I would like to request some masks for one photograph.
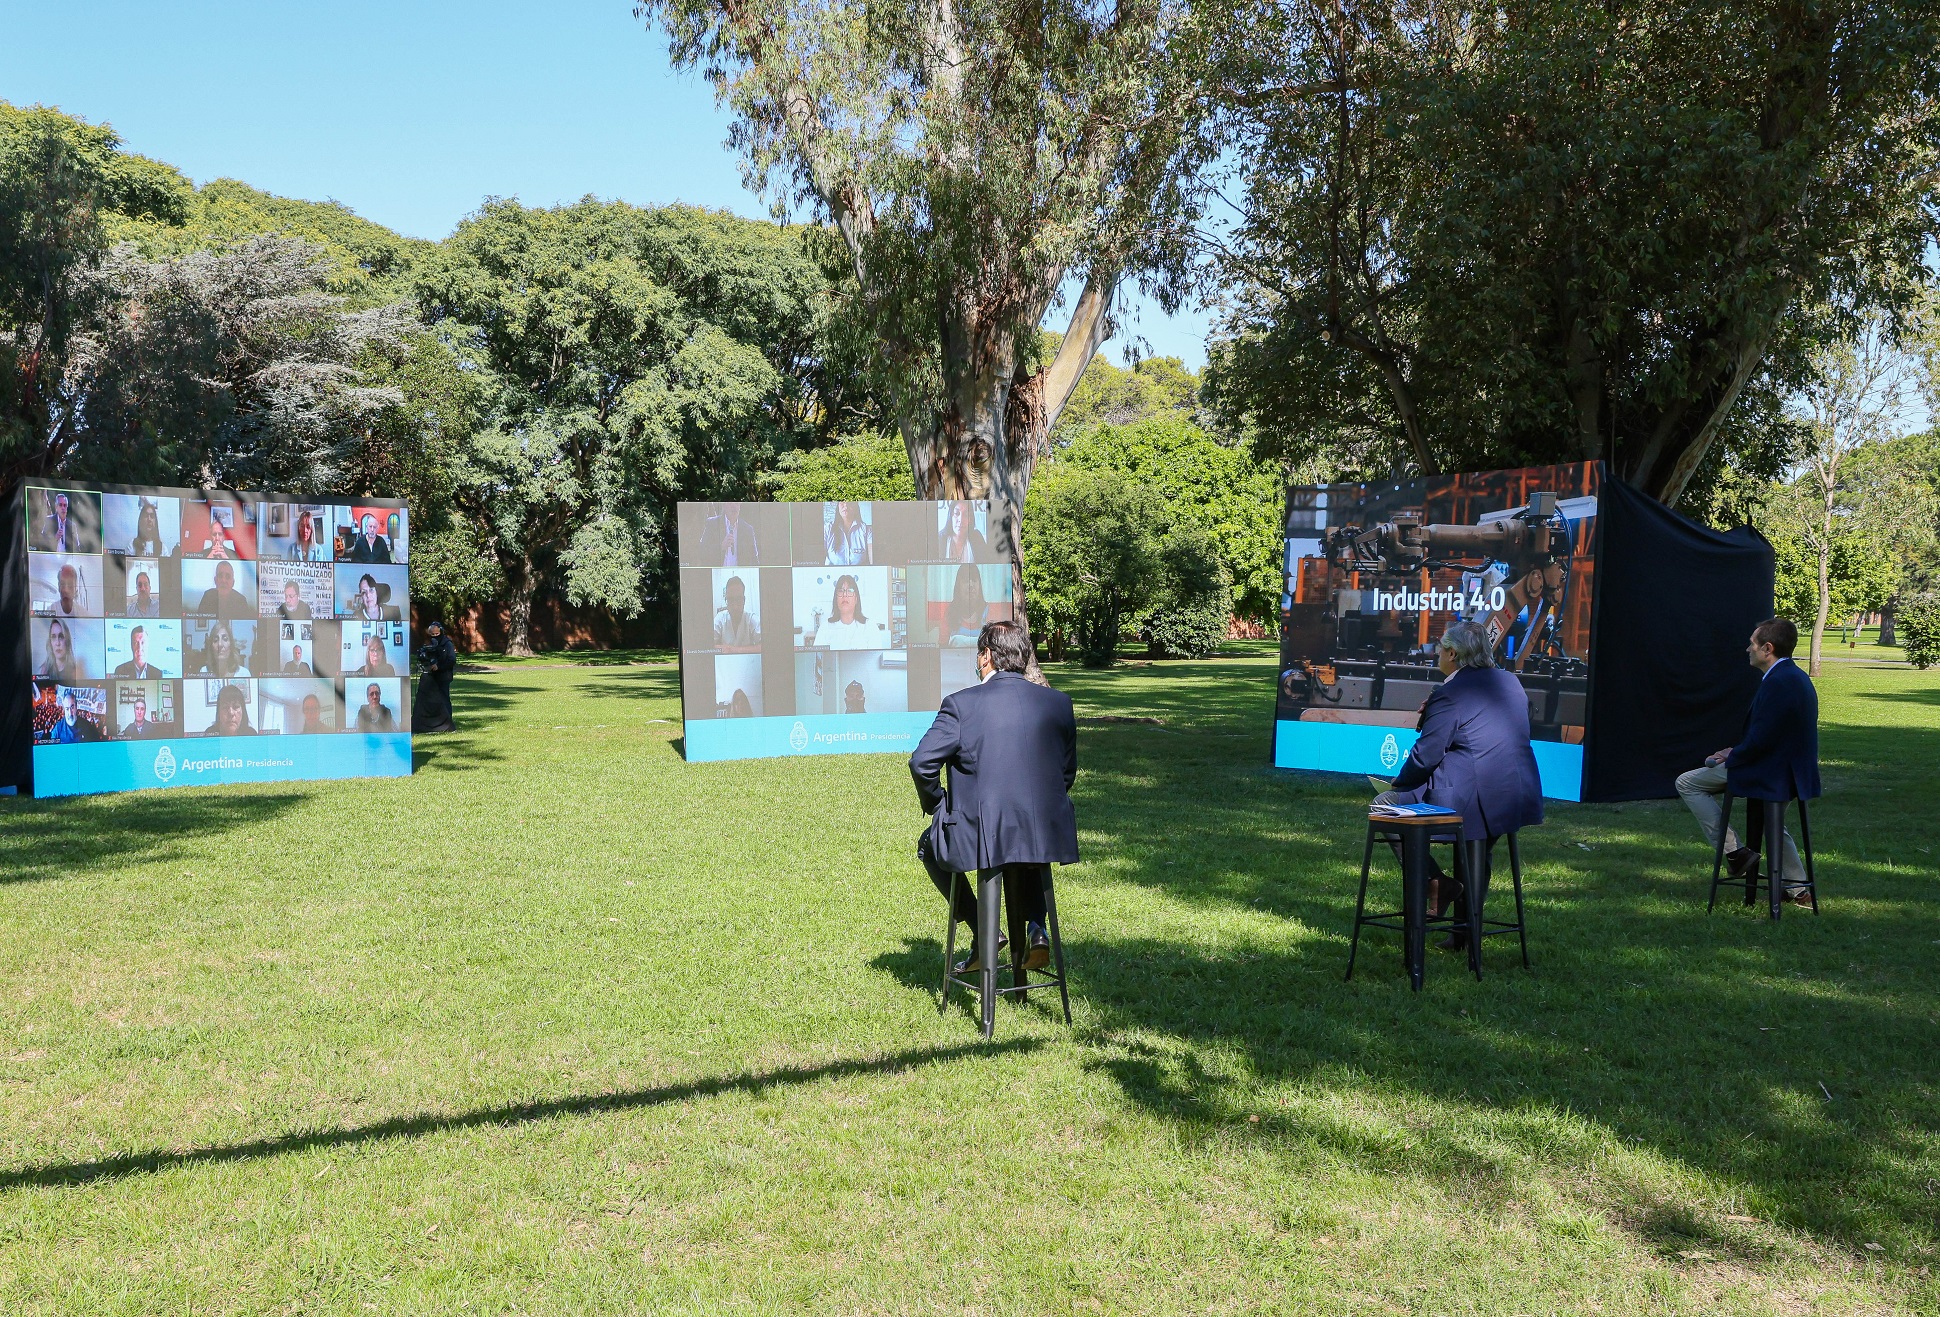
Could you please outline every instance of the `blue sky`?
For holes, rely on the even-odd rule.
[[[765,217],[766,205],[742,186],[737,159],[723,146],[728,124],[700,79],[670,71],[661,39],[632,17],[631,0],[333,0],[329,3],[218,0],[17,0],[5,6],[5,40],[0,42],[0,100],[53,105],[87,120],[112,123],[132,150],[167,161],[200,183],[225,175],[284,196],[334,200],[407,235],[439,239],[487,196],[515,196],[529,205],[548,205],[590,194],[642,204],[685,202]],[[1203,366],[1206,319],[1196,313],[1168,319],[1151,303],[1134,299],[1131,330],[1147,340],[1147,351]],[[1105,350],[1117,361],[1128,333]]]

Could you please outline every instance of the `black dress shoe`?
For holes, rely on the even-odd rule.
[[[971,954],[954,967],[953,974],[964,975],[982,972],[983,966],[980,949],[973,947]],[[999,935],[998,954],[1000,959],[1009,941],[1007,935]]]
[[[1755,871],[1759,853],[1743,846],[1727,853],[1725,859],[1730,877],[1737,880],[1742,880]]]
[[[1466,933],[1455,933],[1435,943],[1436,949],[1447,952],[1466,952],[1468,945],[1468,939]]]
[[[1028,949],[1023,967],[1028,971],[1044,970],[1051,963],[1051,951],[1048,937],[1042,925],[1033,922],[1028,925]]]

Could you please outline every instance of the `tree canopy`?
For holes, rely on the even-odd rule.
[[[1775,470],[1770,441],[1782,398],[1807,377],[1810,350],[1872,309],[1896,315],[1913,302],[1934,225],[1940,26],[1932,3],[1790,5],[1761,0],[1652,0],[1588,7],[1537,0],[1503,9],[1442,2],[1403,12],[1380,0],[1335,7],[1296,0],[1230,3],[1207,66],[1233,116],[1242,216],[1217,242],[1216,274],[1236,289],[1208,371],[1208,401],[1227,423],[1255,435],[1266,453],[1298,462],[1323,453],[1345,473],[1430,472],[1597,458],[1663,501],[1676,503],[1732,455]]]

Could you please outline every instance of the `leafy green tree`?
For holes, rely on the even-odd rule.
[[[1190,418],[1196,409],[1200,380],[1175,357],[1145,358],[1128,368],[1118,368],[1101,355],[1095,355],[1059,419],[1053,438],[1054,447],[1078,432],[1099,424],[1123,426],[1150,418],[1169,415]]]
[[[1928,5],[1662,0],[1599,7],[1535,0],[1506,8],[1436,1],[1404,10],[1379,0],[1329,6],[1298,0],[1222,1],[1207,59],[1221,100],[1232,108],[1242,217],[1216,241],[1216,267],[1234,289],[1207,374],[1208,403],[1226,423],[1292,463],[1331,450],[1370,476],[1407,464],[1422,473],[1604,458],[1616,474],[1670,504],[1712,479],[1727,455],[1776,464],[1768,443],[1785,397],[1807,378],[1810,351],[1872,311],[1905,312],[1923,280],[1933,222],[1931,172],[1940,141],[1940,26]]]
[[[783,454],[769,484],[775,498],[784,501],[815,502],[837,500],[914,500],[916,495],[905,451],[897,434],[885,430],[842,436],[829,446]]]
[[[111,246],[106,227],[111,217],[143,217],[162,223],[181,223],[186,216],[191,189],[186,179],[164,164],[123,151],[114,132],[42,107],[21,109],[0,100],[0,498],[9,493],[21,477],[58,471],[80,445],[85,422],[68,376],[77,346],[113,299],[99,269]]]
[[[470,548],[489,546],[506,586],[510,652],[529,652],[532,602],[542,583],[557,577],[567,598],[632,616],[672,580],[674,503],[685,498],[744,497],[806,433],[810,386],[788,370],[813,353],[827,286],[798,239],[773,226],[680,207],[655,212],[589,199],[571,206],[535,211],[506,200],[488,203],[412,273],[424,316],[447,332],[486,390],[484,418],[453,465],[453,503],[476,529]]]
[[[1910,600],[1901,610],[1898,621],[1907,658],[1916,668],[1925,669],[1940,663],[1940,596],[1925,594]]]
[[[1165,578],[1157,600],[1137,623],[1155,658],[1203,658],[1211,656],[1226,640],[1232,609],[1231,579],[1212,536],[1196,522],[1175,512],[1173,523],[1161,544]]]
[[[856,284],[856,314],[874,342],[919,494],[925,497],[989,497],[1001,547],[1019,550],[1017,522],[1047,436],[1108,331],[1112,299],[1125,278],[1138,273],[1175,292],[1187,255],[1179,220],[1192,213],[1191,165],[1209,150],[1204,101],[1174,59],[1192,10],[1148,0],[1102,8],[1068,0],[1030,6],[886,4],[858,8],[781,0],[641,0],[635,11],[665,28],[676,67],[702,69],[736,119],[733,134],[752,184],[773,189],[779,205],[806,200],[839,237]],[[1054,355],[1040,355],[1036,332],[1068,284],[1079,289]]]
[[[1128,425],[1099,424],[1074,436],[1055,451],[1046,469],[1065,466],[1118,471],[1156,492],[1175,518],[1189,521],[1205,531],[1210,552],[1231,589],[1224,612],[1271,621],[1281,583],[1283,481],[1242,447],[1221,443],[1180,412],[1172,411]],[[1222,640],[1227,618],[1220,618]]]

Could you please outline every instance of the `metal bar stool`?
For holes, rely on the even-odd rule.
[[[1487,841],[1473,840],[1461,843],[1468,852],[1468,871],[1480,874],[1481,901],[1469,901],[1472,929],[1470,946],[1473,966],[1479,980],[1482,940],[1489,936],[1503,936],[1512,933],[1518,936],[1523,968],[1532,968],[1528,953],[1519,852],[1518,833],[1510,832],[1502,835],[1507,843],[1516,913],[1513,921],[1487,919],[1482,910],[1490,880],[1492,866],[1491,849]]]
[[[1761,852],[1743,878],[1724,875],[1724,840],[1729,831],[1734,797],[1727,791],[1722,798],[1722,812],[1716,845],[1707,914],[1714,910],[1719,887],[1741,887],[1744,891],[1743,905],[1754,905],[1761,881],[1768,891],[1770,920],[1780,919],[1783,900],[1783,815],[1787,804],[1797,804],[1801,829],[1800,848],[1806,876],[1805,890],[1811,897],[1813,914],[1820,913],[1807,805],[1804,800],[1764,801],[1764,838]],[[1747,798],[1747,833],[1749,829],[1750,806]]]
[[[999,988],[996,982],[997,936],[1000,893],[1008,884],[1001,869],[980,874],[978,915],[981,926],[979,939],[986,952],[976,981],[955,975],[953,963],[957,921],[953,904],[946,903],[946,931],[939,1013],[947,1011],[949,991],[956,985],[980,994],[982,1032],[986,1040],[994,1036],[995,1002],[1000,995],[1022,995],[1055,986],[1059,992],[1065,1024],[1073,1023],[1051,865],[1043,865],[1043,889],[1047,931],[1056,972],[1032,983],[1024,964],[1029,951],[1024,928],[1016,913],[1014,901],[1003,902],[1011,951],[1012,986]]]
[[[1395,817],[1370,814],[1346,980],[1352,978],[1362,927],[1371,926],[1402,931],[1404,959],[1413,989],[1419,992],[1424,980],[1426,935],[1431,927],[1453,929],[1453,918],[1430,918],[1427,911],[1427,875],[1431,842],[1453,842],[1454,880],[1466,884],[1468,869],[1467,849],[1462,843],[1460,816],[1451,814],[1410,817]],[[1377,835],[1400,841],[1404,907],[1398,911],[1368,915],[1365,909],[1372,854]],[[1479,940],[1480,901],[1469,901],[1470,959],[1471,969],[1480,977]]]

